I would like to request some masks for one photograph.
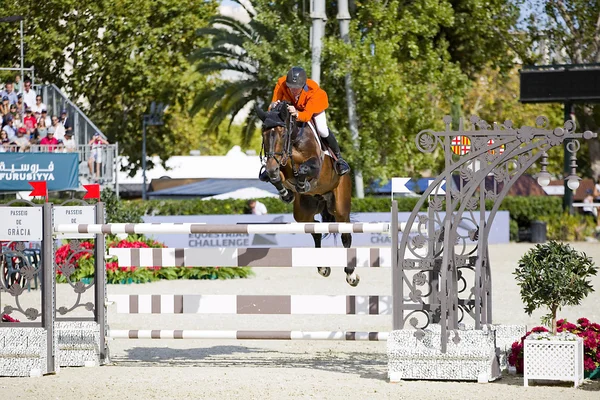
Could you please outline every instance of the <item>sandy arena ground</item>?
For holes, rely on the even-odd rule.
[[[600,381],[587,382],[578,390],[567,384],[541,385],[524,388],[522,377],[506,375],[498,381],[486,384],[434,381],[406,381],[396,384],[387,383],[386,342],[304,342],[161,340],[115,340],[110,342],[111,362],[109,366],[90,368],[62,368],[58,374],[35,378],[0,378],[0,399],[136,399],[274,399],[472,399],[600,399]],[[329,294],[386,295],[390,293],[390,269],[361,269],[361,284],[353,290],[345,283],[343,271],[335,268],[329,278],[322,278],[312,269],[277,269],[255,268],[256,276],[248,280],[160,282],[140,285],[110,285],[108,293],[199,294]],[[390,316],[252,316],[168,315],[132,315],[116,314],[112,305],[109,309],[109,321],[111,329],[198,329],[203,330],[234,329],[389,331],[391,324]],[[494,323],[538,325],[541,311],[530,317],[524,313],[517,286],[511,274],[520,258],[532,245],[526,244],[491,245],[490,254],[492,264]],[[584,316],[594,321],[600,321],[600,276],[592,280],[597,291],[584,300],[580,307],[564,309],[559,315],[572,320]],[[574,247],[600,261],[600,243],[575,243]],[[67,302],[67,290],[58,294],[58,303]]]

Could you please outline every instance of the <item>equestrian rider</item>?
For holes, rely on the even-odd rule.
[[[289,103],[288,110],[299,122],[305,123],[313,119],[317,131],[324,142],[333,152],[337,160],[335,164],[336,173],[341,176],[349,172],[350,168],[348,164],[342,157],[339,145],[333,133],[328,129],[325,111],[328,107],[328,98],[327,94],[315,81],[308,79],[304,69],[296,66],[291,68],[287,74],[279,79],[273,93],[272,102],[269,109],[273,108],[275,104],[281,101],[286,101]],[[266,173],[260,179],[269,181]]]

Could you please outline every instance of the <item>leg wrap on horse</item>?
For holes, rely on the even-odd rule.
[[[276,181],[271,181],[271,182],[275,187],[278,191],[283,202],[290,203],[294,200],[294,193],[285,188],[280,180]]]

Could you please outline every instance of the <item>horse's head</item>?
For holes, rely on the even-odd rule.
[[[292,148],[290,126],[290,115],[287,108],[288,102],[279,102],[268,112],[258,109],[256,111],[259,117],[263,121],[262,128],[262,147],[266,160],[266,169],[271,181],[276,181],[280,180],[279,172],[281,167],[285,166],[291,155]]]

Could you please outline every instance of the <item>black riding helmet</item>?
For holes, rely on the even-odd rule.
[[[287,75],[286,82],[287,87],[291,89],[297,89],[302,88],[305,86],[307,79],[306,71],[301,67],[292,67],[289,71]]]

